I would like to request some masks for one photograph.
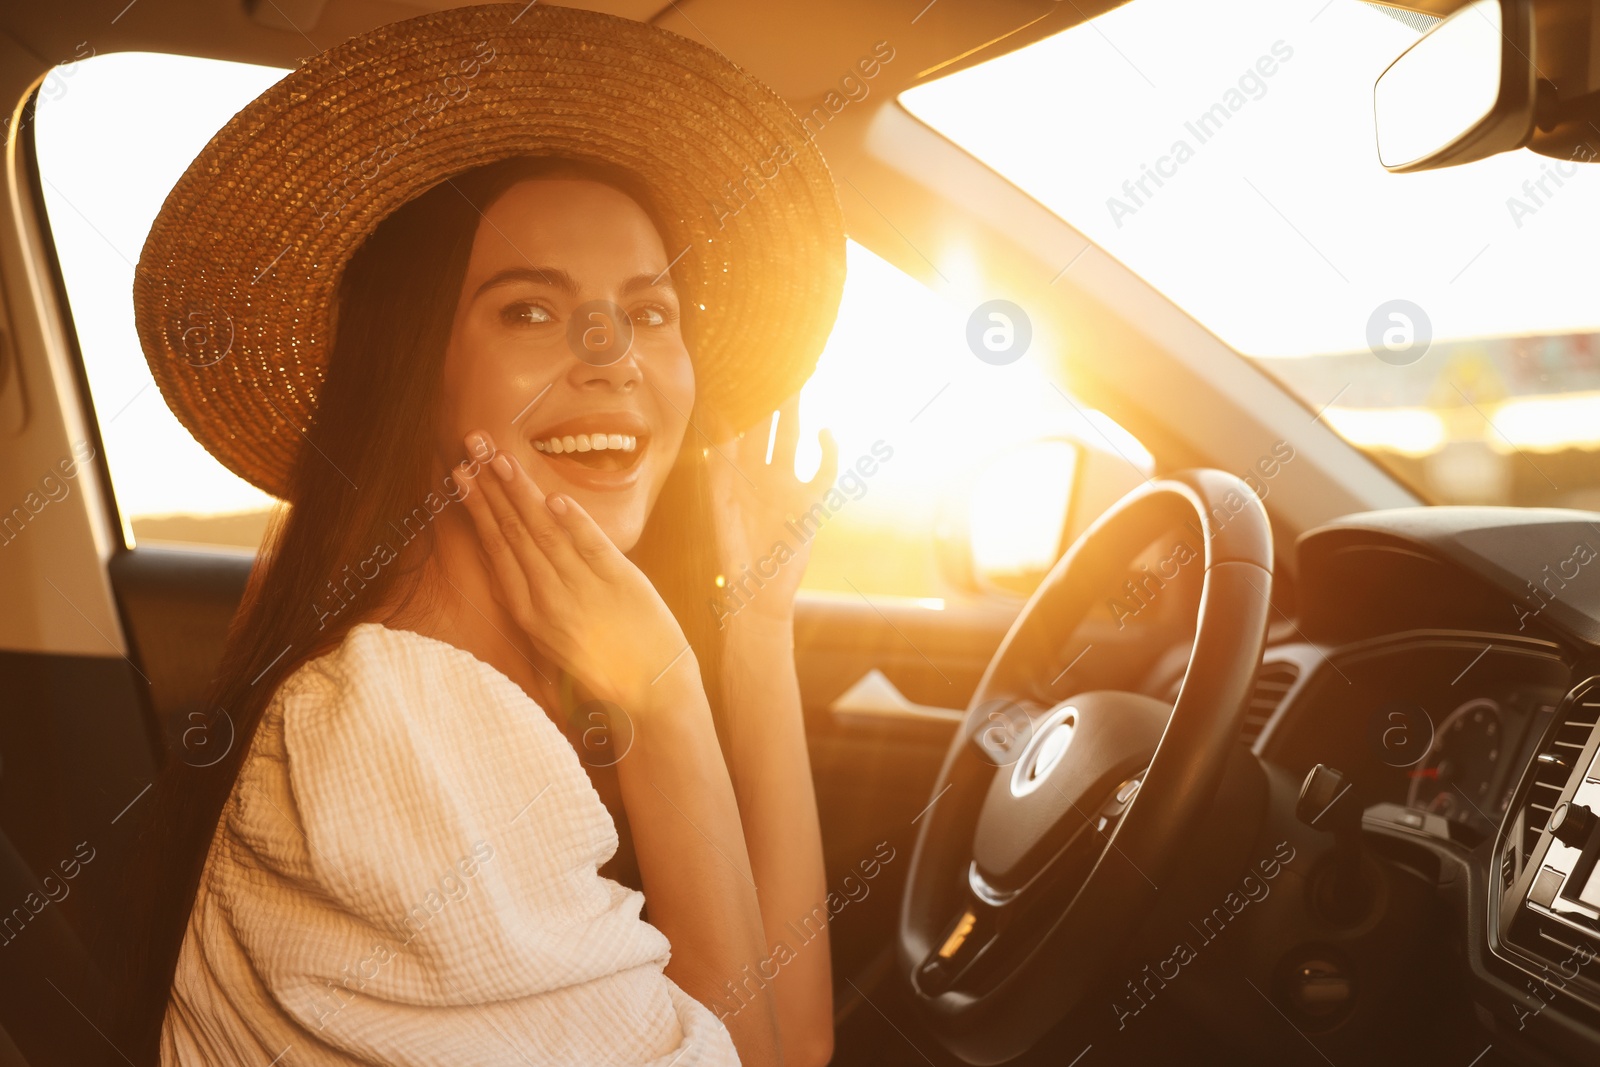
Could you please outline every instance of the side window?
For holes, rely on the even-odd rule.
[[[136,540],[192,542],[257,547],[273,500],[229,472],[200,447],[169,411],[148,369],[136,336],[132,303],[132,276],[146,235],[169,190],[204,145],[242,106],[288,72],[280,69],[165,54],[119,53],[88,58],[53,69],[39,91],[33,131],[45,206],[85,367],[119,509]]]
[[[968,545],[988,586],[1028,593],[1054,558],[1075,473],[1092,469],[1135,484],[1154,467],[1150,455],[1129,433],[1067,394],[1053,375],[1050,357],[1061,345],[1014,305],[997,300],[956,301],[940,295],[852,241],[843,305],[815,375],[802,392],[800,474],[810,476],[821,459],[815,431],[828,425],[838,442],[840,475],[822,520],[801,529],[812,549],[803,587],[851,596],[887,595],[938,601],[975,590],[961,578],[961,556]]]

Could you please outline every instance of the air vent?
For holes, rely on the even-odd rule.
[[[1510,894],[1494,903],[1494,922],[1499,929],[1499,947],[1493,951],[1542,982],[1539,1001],[1555,997],[1578,1024],[1600,1027],[1600,975],[1580,966],[1600,956],[1600,924],[1585,909],[1563,902],[1557,891],[1573,872],[1573,848],[1555,849],[1555,838],[1546,830],[1552,811],[1565,798],[1584,797],[1593,802],[1592,786],[1581,780],[1600,722],[1600,677],[1591,677],[1568,693],[1544,732],[1538,754],[1522,776],[1510,821],[1502,827],[1501,850],[1501,897],[1509,876]]]
[[[1525,987],[1541,1001],[1559,1000],[1561,1009],[1574,1017],[1575,1021],[1592,1026],[1600,1024],[1600,986],[1592,977],[1592,961],[1600,956],[1600,933],[1578,927],[1577,922],[1556,922],[1522,908],[1514,920],[1507,942],[1525,954],[1534,966],[1523,968],[1535,976],[1535,982],[1528,982]]]
[[[1550,739],[1536,757],[1526,804],[1522,813],[1521,854],[1524,858],[1532,853],[1572,773],[1596,723],[1600,718],[1600,694],[1591,689],[1584,699],[1572,703],[1566,708],[1561,722]]]
[[[1600,956],[1600,938],[1571,926],[1545,923],[1539,923],[1536,928],[1541,954],[1557,961],[1592,959]]]
[[[1547,863],[1546,828],[1553,811],[1583,773],[1584,756],[1600,721],[1600,679],[1591,678],[1571,691],[1558,708],[1532,765],[1527,768],[1500,849],[1501,888],[1512,887],[1513,894],[1499,904],[1498,919],[1501,941],[1528,974],[1549,973],[1555,967],[1566,977],[1574,962],[1600,957],[1600,925],[1581,911],[1547,903],[1537,907],[1530,901],[1538,890],[1528,868],[1533,862]],[[1600,979],[1587,973],[1573,973],[1571,979],[1554,984],[1559,992],[1570,996],[1586,1017],[1600,1024]],[[1558,874],[1571,866],[1558,860],[1552,872]]]
[[[1240,742],[1251,746],[1259,736],[1296,681],[1300,670],[1294,663],[1285,661],[1265,662],[1258,672],[1240,733]]]

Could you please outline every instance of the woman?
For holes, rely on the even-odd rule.
[[[826,894],[792,651],[792,603],[804,549],[734,618],[712,617],[716,580],[757,556],[834,476],[834,448],[809,486],[792,477],[796,407],[788,402],[769,441],[770,414],[814,366],[842,285],[842,232],[827,170],[783,103],[723,58],[661,30],[583,11],[513,6],[460,9],[386,27],[310,60],[230,122],[175,187],[145,246],[134,285],[141,339],[169,404],[202,443],[237,473],[286,500],[235,622],[211,720],[190,727],[162,788],[149,853],[162,889],[142,979],[171,1000],[142,1018],[141,1051],[159,1042],[162,1063],[825,1063],[832,1051],[827,935],[798,937]]]

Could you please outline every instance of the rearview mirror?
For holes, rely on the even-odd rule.
[[[1380,163],[1391,172],[1415,171],[1469,162],[1523,146],[1533,129],[1536,98],[1533,6],[1530,0],[1473,0],[1436,25],[1395,60],[1379,77],[1374,88],[1374,111]]]

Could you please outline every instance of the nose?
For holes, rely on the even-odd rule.
[[[569,375],[569,382],[576,389],[608,386],[617,393],[627,394],[635,391],[643,379],[643,373],[631,350],[623,359],[600,366],[594,366],[579,360],[574,360]]]
[[[634,390],[642,379],[642,370],[637,359],[632,321],[621,308],[609,302],[596,301],[574,315],[568,334],[568,345],[574,358],[568,372],[570,384],[576,388],[605,385],[625,394]]]

